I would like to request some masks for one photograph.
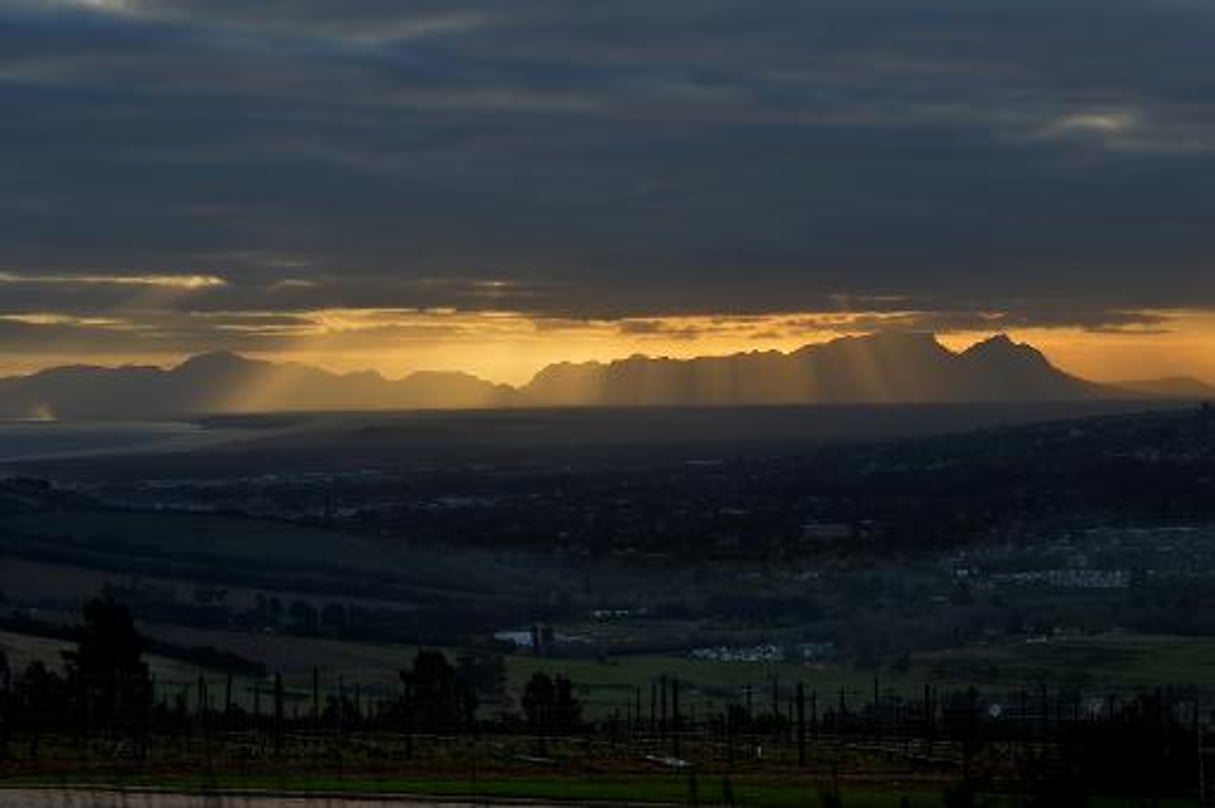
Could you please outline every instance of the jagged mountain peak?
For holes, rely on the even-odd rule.
[[[998,334],[958,354],[945,347],[931,331],[888,331],[868,335],[844,336],[827,342],[807,345],[790,353],[738,353],[728,357],[679,360],[631,357],[605,366],[549,365],[523,390],[535,403],[644,406],[655,405],[683,406],[757,404],[870,403],[1059,400],[1099,397],[1106,391],[1060,371],[1032,346],[1017,344],[1008,335]]]
[[[1026,343],[1017,342],[1005,333],[1000,333],[971,345],[959,354],[960,359],[969,362],[991,363],[997,366],[1001,364],[1016,363],[1020,365],[1034,365],[1044,368],[1054,369],[1054,367],[1043,353],[1033,346]]]
[[[940,343],[936,335],[932,332],[904,330],[878,331],[872,334],[841,336],[823,343],[810,343],[794,351],[795,355],[837,350],[864,349],[875,349],[887,352],[896,351],[910,351],[940,353],[948,353],[947,349]]]
[[[1020,353],[1027,352],[1040,353],[1033,346],[1015,341],[1006,333],[1001,332],[974,343],[961,353],[965,354],[1000,353]]]
[[[191,355],[173,368],[173,372],[178,372],[245,367],[268,364],[248,358],[235,352],[223,350],[218,350]]]

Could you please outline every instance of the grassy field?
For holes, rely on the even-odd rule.
[[[1076,688],[1092,694],[1122,693],[1164,686],[1197,687],[1215,692],[1215,638],[1114,634],[997,640],[948,650],[912,654],[908,666],[859,667],[849,662],[811,666],[791,663],[714,663],[671,654],[626,654],[574,659],[539,659],[522,652],[505,657],[509,692],[516,703],[527,680],[537,671],[562,674],[577,684],[589,718],[631,713],[639,691],[647,714],[650,686],[661,676],[675,677],[683,684],[684,711],[695,717],[719,711],[724,703],[745,701],[748,690],[756,712],[770,709],[773,680],[779,684],[783,712],[791,686],[802,680],[824,710],[844,698],[852,707],[870,701],[876,678],[880,691],[918,698],[926,682],[943,689],[975,687],[995,694],[1027,687]],[[356,604],[360,568],[402,569],[422,580],[461,586],[460,591],[444,590],[452,598],[465,598],[464,589],[505,593],[546,591],[547,581],[564,575],[558,567],[535,567],[531,557],[510,564],[489,553],[462,553],[455,561],[441,548],[415,553],[409,547],[387,550],[374,540],[323,529],[248,518],[198,514],[67,510],[0,516],[0,532],[53,541],[66,535],[85,545],[90,539],[119,548],[112,571],[6,557],[0,576],[0,592],[9,584],[18,598],[41,592],[59,592],[67,609],[73,592],[83,595],[122,575],[121,565],[147,547],[154,558],[163,552],[167,570],[174,558],[207,557],[220,560],[215,567],[273,568],[265,559],[282,559],[332,570],[332,580],[349,583]],[[160,623],[141,626],[150,636],[186,646],[214,646],[265,664],[270,672],[281,672],[292,688],[310,687],[313,667],[318,668],[324,687],[336,691],[338,679],[371,695],[396,693],[400,671],[412,664],[416,646],[188,628]],[[36,657],[57,664],[63,643],[0,634],[0,644],[18,669]],[[151,660],[159,681],[169,686],[193,682],[200,672],[169,660]],[[677,633],[679,626],[640,621],[602,630],[632,633],[645,640],[651,632]],[[190,582],[152,576],[140,580],[170,588],[187,603],[192,594]],[[260,589],[234,586],[230,606],[250,607]],[[54,614],[43,609],[43,619],[72,621],[74,613]],[[222,681],[223,672],[210,671],[207,677]],[[290,599],[289,590],[266,589]],[[242,682],[240,690],[249,691],[253,682]],[[317,604],[332,598],[313,596]]]
[[[1215,689],[1215,638],[1113,633],[1052,638],[1044,642],[992,644],[918,656],[912,674],[960,682],[971,682],[981,687],[1009,686],[1024,682],[1077,687],[1099,692],[1105,689],[1117,691],[1150,689],[1167,686]]]
[[[73,643],[56,639],[36,637],[0,630],[0,650],[5,654],[11,670],[22,671],[34,660],[42,661],[50,669],[62,672],[63,668],[62,652],[76,648]],[[197,677],[198,668],[183,662],[155,655],[147,655],[146,659],[151,673],[160,682],[187,682]]]
[[[685,705],[692,711],[718,710],[724,700],[743,698],[744,688],[751,686],[756,709],[767,709],[774,677],[786,699],[790,688],[799,680],[827,706],[838,704],[841,689],[850,705],[870,702],[876,677],[880,691],[915,698],[929,682],[940,690],[974,688],[995,693],[1044,685],[1051,688],[1077,688],[1095,695],[1122,694],[1170,686],[1215,690],[1215,638],[1113,634],[1056,637],[1044,642],[1001,642],[911,656],[911,667],[903,672],[861,669],[849,664],[808,666],[795,664],[715,663],[670,656],[623,656],[600,660],[552,660],[521,656],[508,657],[509,686],[517,693],[535,670],[563,674],[584,688],[581,695],[601,714],[627,710],[640,686],[644,703],[648,704],[650,682],[663,675],[677,677],[685,686]]]
[[[809,666],[793,664],[712,663],[675,656],[635,655],[590,659],[546,659],[518,653],[506,657],[507,689],[516,705],[527,680],[537,671],[567,676],[574,682],[588,719],[630,715],[640,690],[643,715],[648,716],[651,684],[664,675],[681,681],[684,713],[700,718],[719,711],[726,702],[744,702],[748,686],[756,712],[770,710],[772,681],[779,683],[781,710],[786,711],[791,688],[800,680],[824,710],[838,705],[841,691],[851,707],[870,702],[876,675],[881,692],[916,698],[928,682],[941,690],[975,688],[996,694],[1023,688],[1076,688],[1094,695],[1125,694],[1167,686],[1215,690],[1215,638],[1114,634],[1056,637],[1046,642],[1006,642],[914,655],[906,672],[864,670],[849,664]],[[368,697],[383,697],[397,692],[400,671],[410,666],[418,649],[414,646],[344,642],[336,640],[151,626],[148,633],[184,645],[215,645],[267,663],[269,670],[281,672],[290,689],[309,691],[313,666],[317,666],[324,691],[336,691],[340,679],[348,690],[358,685]],[[0,646],[18,670],[35,658],[58,665],[65,642],[0,632]],[[152,656],[150,664],[163,688],[194,684],[201,672],[183,663]],[[254,680],[237,679],[238,702],[250,701]],[[221,671],[204,672],[213,693],[218,693],[226,675]],[[500,706],[486,703],[487,716]],[[446,649],[454,659],[459,650]]]

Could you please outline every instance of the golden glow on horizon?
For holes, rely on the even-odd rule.
[[[463,370],[494,381],[521,384],[546,365],[557,362],[611,361],[635,354],[682,359],[754,351],[792,351],[808,344],[900,325],[914,312],[814,313],[746,316],[716,315],[610,320],[544,320],[508,312],[463,313],[450,311],[332,310],[313,321],[324,326],[302,327],[293,346],[277,355],[341,370],[374,368],[392,377],[418,370]],[[1154,313],[1166,319],[1159,327],[1104,331],[1038,327],[1006,329],[1013,339],[1035,345],[1063,370],[1097,381],[1133,380],[1188,375],[1215,382],[1215,312],[1178,311]],[[1001,329],[944,333],[939,340],[952,350],[961,350]]]
[[[297,312],[198,312],[182,315],[184,322],[165,315],[79,316],[40,312],[0,315],[0,321],[29,326],[139,335],[139,343],[154,349],[124,352],[120,343],[86,353],[66,341],[58,352],[50,340],[40,352],[0,353],[0,375],[23,373],[53,365],[79,363],[172,365],[194,352],[222,348],[276,361],[300,361],[337,371],[376,370],[391,378],[422,370],[465,371],[495,382],[522,384],[545,365],[558,362],[610,361],[635,354],[676,359],[754,351],[792,351],[804,345],[932,319],[922,312],[813,312],[773,315],[713,315],[587,320],[538,318],[510,311],[463,312],[451,309],[334,309]],[[1158,326],[1133,326],[1110,331],[1039,327],[947,332],[938,337],[948,347],[957,351],[1000,330],[1041,350],[1061,369],[1095,381],[1135,380],[1187,375],[1215,383],[1215,311],[1165,311],[1148,313],[1164,318]],[[182,348],[169,337],[184,325],[195,335],[194,348]]]
[[[819,342],[840,335],[848,316],[818,315],[810,328],[805,315],[752,316],[710,316],[597,320],[544,319],[506,311],[461,312],[446,310],[328,310],[308,315],[309,323],[295,325],[295,343],[280,355],[338,370],[374,368],[392,377],[418,370],[463,370],[496,382],[523,384],[542,367],[557,362],[609,361],[637,354],[683,358],[758,350],[790,351],[810,342]]]

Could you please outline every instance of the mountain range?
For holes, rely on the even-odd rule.
[[[198,355],[168,369],[149,366],[102,367],[82,365],[56,367],[28,375],[0,379],[0,418],[109,419],[169,418],[212,413],[283,411],[437,409],[586,406],[718,406],[803,404],[991,402],[1065,401],[1141,397],[1205,398],[1215,394],[1215,389],[1193,379],[1148,380],[1120,385],[1103,385],[1077,378],[1053,366],[1039,350],[1000,334],[958,353],[947,349],[930,333],[893,333],[836,339],[785,353],[770,351],[681,360],[638,356],[612,362],[558,363],[544,368],[522,387],[495,384],[464,373],[426,371],[391,380],[374,371],[339,374],[301,363],[275,363],[223,352]]]

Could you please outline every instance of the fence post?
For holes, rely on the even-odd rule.
[[[677,678],[672,678],[671,683],[672,718],[671,717],[674,756],[678,757],[680,754],[680,736],[681,728],[679,698],[679,683]]]
[[[276,756],[281,756],[283,743],[284,701],[283,683],[281,673],[276,672],[274,683],[274,740]]]
[[[312,720],[314,733],[319,729],[320,721],[319,692],[319,673],[318,669],[315,665],[312,669]]]
[[[799,767],[805,767],[807,762],[806,750],[805,723],[805,694],[803,682],[799,681],[796,687],[796,710],[798,762]]]
[[[233,676],[230,670],[227,673],[225,687],[225,707],[224,712],[226,729],[231,730],[232,710],[232,698]]]

